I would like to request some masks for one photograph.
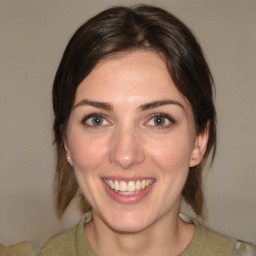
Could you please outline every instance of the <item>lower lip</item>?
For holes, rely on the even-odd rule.
[[[137,203],[144,199],[149,193],[152,189],[154,185],[155,182],[153,183],[149,186],[137,193],[136,194],[128,195],[118,194],[120,193],[116,192],[113,190],[102,180],[103,185],[108,195],[114,200],[119,203],[126,204],[132,204]]]

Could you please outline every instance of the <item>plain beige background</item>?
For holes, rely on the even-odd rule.
[[[105,8],[117,4],[130,5],[140,1],[96,0],[0,0],[0,145],[0,200],[1,204],[0,221],[0,242],[8,244],[28,240],[38,247],[48,237],[76,223],[79,218],[79,213],[74,204],[69,208],[61,222],[56,219],[53,203],[52,190],[52,183],[54,171],[54,155],[51,128],[52,124],[51,87],[55,72],[64,49],[71,35],[78,26],[88,18]],[[206,191],[209,216],[208,225],[220,232],[256,243],[256,169],[255,165],[256,141],[256,84],[256,0],[159,0],[157,1],[145,1],[143,3],[154,4],[167,9],[183,20],[191,28],[198,38],[204,50],[215,79],[217,94],[216,104],[219,124],[218,145],[217,155],[213,166],[206,174]]]

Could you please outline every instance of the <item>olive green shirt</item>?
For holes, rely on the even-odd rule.
[[[35,255],[44,256],[97,256],[90,245],[86,237],[84,230],[84,225],[91,220],[91,213],[87,212],[83,217],[79,224],[75,227],[53,237],[46,241],[37,255],[28,243],[22,243],[12,246],[0,246],[0,256],[37,256]],[[256,246],[249,243],[243,242],[223,235],[213,231],[206,227],[200,224],[195,220],[181,213],[181,218],[185,221],[194,223],[196,227],[194,236],[188,247],[179,256],[256,256]]]

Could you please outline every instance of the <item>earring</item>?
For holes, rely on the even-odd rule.
[[[67,160],[71,160],[71,158],[68,154],[67,156]]]

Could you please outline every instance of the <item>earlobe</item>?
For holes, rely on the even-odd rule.
[[[64,148],[66,155],[67,162],[72,166],[73,166],[73,164],[70,151],[69,152],[69,148],[66,135],[67,134],[63,133],[62,137]]]
[[[67,140],[64,140],[64,150],[65,148],[67,162],[72,166],[73,166],[73,163],[71,155],[69,149],[68,150]]]
[[[195,140],[194,148],[193,149],[191,155],[190,163],[189,167],[193,167],[201,163],[201,161],[202,161],[207,148],[208,139],[209,135],[209,125],[208,123],[205,129],[202,133],[198,134]]]

